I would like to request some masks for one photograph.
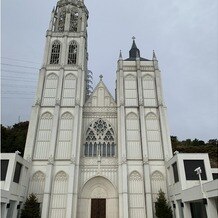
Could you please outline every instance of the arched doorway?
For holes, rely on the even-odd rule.
[[[91,179],[85,183],[85,184],[81,190],[79,197],[78,206],[78,212],[77,217],[80,218],[118,218],[118,195],[116,190],[112,183],[107,179],[103,177],[99,176]]]

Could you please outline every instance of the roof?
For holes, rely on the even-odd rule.
[[[133,61],[137,60],[138,57],[140,60],[141,61],[151,61],[145,58],[140,57],[140,51],[137,47],[134,36],[133,38],[133,41],[132,46],[129,52],[129,58],[125,59],[125,61]]]

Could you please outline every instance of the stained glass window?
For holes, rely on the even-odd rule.
[[[98,155],[105,157],[112,157],[116,155],[115,146],[114,130],[113,130],[112,126],[103,120],[102,119],[98,119],[98,120],[90,125],[86,133],[86,141],[84,145],[84,155],[87,156],[91,157],[100,156]]]

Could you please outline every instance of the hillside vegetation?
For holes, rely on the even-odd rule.
[[[202,140],[194,139],[195,140],[188,139],[181,141],[178,140],[177,136],[171,136],[171,140],[173,149],[173,153],[174,151],[178,151],[181,153],[208,153],[210,158],[211,166],[214,167],[218,167],[218,140],[216,139],[210,139],[207,143]],[[14,125],[10,127],[6,127],[2,125],[1,126],[1,152],[4,153],[13,153],[18,150],[20,151],[23,157],[25,144],[28,129],[29,123],[27,120],[26,122],[22,122],[15,124]]]
[[[211,166],[211,167],[216,168],[218,168],[218,140],[216,139],[211,139],[207,142],[205,144],[205,142],[201,140],[195,139],[194,140],[188,139],[181,141],[178,140],[176,136],[171,136],[171,140],[172,144],[173,152],[175,151],[179,151],[181,153],[208,153],[209,155]]]

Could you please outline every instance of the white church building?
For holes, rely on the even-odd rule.
[[[40,73],[35,105],[33,107],[27,139],[24,158],[32,161],[32,176],[29,187],[29,193],[36,192],[42,205],[42,217],[68,217],[87,218],[99,208],[98,214],[107,212],[106,216],[115,218],[122,217],[153,217],[153,204],[160,188],[167,193],[165,162],[172,158],[172,151],[166,116],[166,108],[163,101],[160,72],[155,55],[151,61],[140,56],[140,52],[134,40],[127,59],[123,59],[121,54],[118,60],[116,86],[116,100],[110,94],[101,77],[99,83],[90,96],[87,89],[88,72],[87,65],[88,58],[87,43],[87,31],[88,11],[82,0],[60,0],[53,11],[46,39],[46,45],[42,69]]]
[[[87,46],[87,25],[89,14],[83,0],[59,0],[52,13],[49,28],[46,35],[46,43],[42,68],[40,68],[37,92],[32,110],[26,144],[24,158],[31,166],[29,170],[29,184],[25,194],[35,193],[41,206],[41,218],[155,218],[155,203],[158,191],[162,189],[173,206],[173,190],[168,187],[173,184],[169,182],[169,171],[171,166],[169,160],[173,158],[165,104],[163,98],[161,74],[155,52],[150,60],[142,57],[134,39],[129,54],[129,58],[123,58],[121,52],[117,63],[115,99],[108,90],[101,75],[98,83],[93,92],[90,92],[89,85],[90,73],[87,68],[88,55]],[[212,175],[207,178],[212,181]]]

